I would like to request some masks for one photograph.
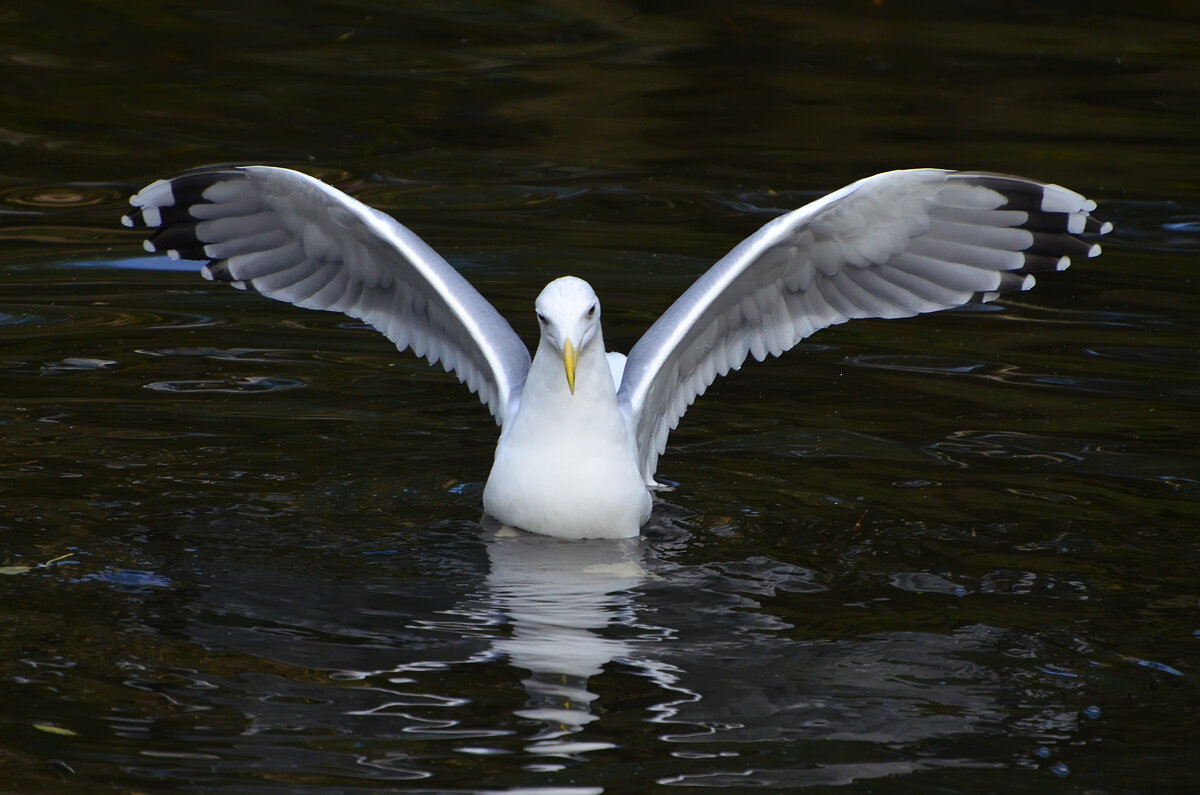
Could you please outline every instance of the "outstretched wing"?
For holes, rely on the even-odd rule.
[[[719,376],[739,367],[750,353],[758,360],[784,352],[815,331],[853,318],[910,316],[994,298],[1004,291],[1029,289],[1034,283],[1033,272],[1065,270],[1072,255],[1097,256],[1101,248],[1079,238],[1086,233],[1105,234],[1112,226],[1090,218],[1096,204],[1065,188],[1012,176],[922,169],[884,173],[864,179],[766,224],[708,270],[651,327],[629,353],[619,396],[635,427],[643,475],[650,484],[668,435],[687,408]]]
[[[263,166],[200,169],[151,184],[129,199],[136,210],[121,220],[126,226],[156,229],[145,244],[148,251],[169,251],[172,256],[209,261],[201,271],[208,278],[248,285],[264,295],[302,307],[341,312],[369,323],[396,344],[457,375],[488,407],[500,425],[514,408],[530,364],[528,349],[507,322],[474,287],[416,235],[398,222],[316,179],[292,170]]]

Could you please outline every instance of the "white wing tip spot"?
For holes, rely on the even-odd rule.
[[[147,227],[159,227],[162,225],[161,212],[157,206],[148,206],[143,209],[143,221]]]
[[[1032,288],[1036,284],[1036,280],[1034,276],[1030,274],[1025,275],[1019,288],[1022,291],[1026,291]]]
[[[1099,234],[1104,235],[1110,233],[1114,227],[1112,223],[1106,221],[1100,226]]]
[[[1088,249],[1087,255],[1089,258],[1093,258],[1099,256],[1102,250],[1100,244],[1094,244]]]
[[[1069,257],[1063,256],[1059,258],[1056,264],[1056,271],[1063,271],[1069,268],[1071,263]]]
[[[121,215],[121,221],[122,225],[131,229],[134,225],[131,217],[127,215]]]
[[[156,253],[157,250],[154,244],[148,239],[143,241],[143,248],[146,252],[151,253]]]

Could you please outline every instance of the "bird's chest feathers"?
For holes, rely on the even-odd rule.
[[[633,537],[650,511],[650,500],[638,467],[633,436],[618,405],[611,375],[602,352],[597,359],[579,357],[574,395],[569,391],[561,362],[539,363],[531,368],[516,416],[505,427],[497,447],[495,461],[484,495],[485,510],[502,521],[527,530],[565,537]]]
[[[522,446],[528,445],[540,449],[542,458],[549,466],[574,468],[599,458],[609,459],[618,454],[625,458],[632,451],[630,435],[625,420],[618,407],[611,381],[599,386],[607,388],[607,394],[599,389],[592,389],[580,379],[573,395],[566,388],[545,390],[533,393],[527,392],[522,396],[521,415],[511,428],[506,429],[503,441]]]
[[[531,370],[521,400],[520,410],[511,425],[504,428],[497,454],[512,453],[520,455],[524,466],[537,469],[540,476],[555,480],[568,480],[586,476],[594,484],[597,476],[605,477],[614,474],[601,470],[636,466],[632,436],[618,405],[610,372],[602,351],[589,350],[580,356],[574,394],[569,390],[561,362],[540,357]]]

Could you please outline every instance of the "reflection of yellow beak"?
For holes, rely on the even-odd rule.
[[[569,338],[565,343],[563,354],[563,359],[567,380],[571,393],[574,394],[575,382],[575,374],[578,357],[577,351]]]

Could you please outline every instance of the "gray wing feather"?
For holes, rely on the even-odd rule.
[[[264,166],[202,169],[151,184],[130,199],[136,210],[123,219],[126,225],[156,229],[147,242],[148,251],[166,250],[175,256],[209,261],[202,270],[206,277],[248,285],[264,295],[302,307],[341,312],[364,321],[386,335],[401,350],[407,349],[457,375],[486,404],[501,425],[515,408],[530,362],[529,351],[504,318],[453,268],[417,236],[398,222],[313,178],[291,170]]]
[[[643,476],[650,483],[669,434],[688,407],[718,377],[740,367],[749,354],[759,360],[778,355],[817,330],[858,317],[899,318],[989,300],[1006,291],[1030,289],[1036,271],[1065,269],[1071,255],[1097,256],[1100,247],[1078,239],[1081,233],[1105,234],[1112,226],[1090,217],[1095,204],[1064,188],[1006,175],[922,169],[884,173],[862,180],[766,224],[703,274],[642,337],[629,353],[618,397],[635,428]]]

